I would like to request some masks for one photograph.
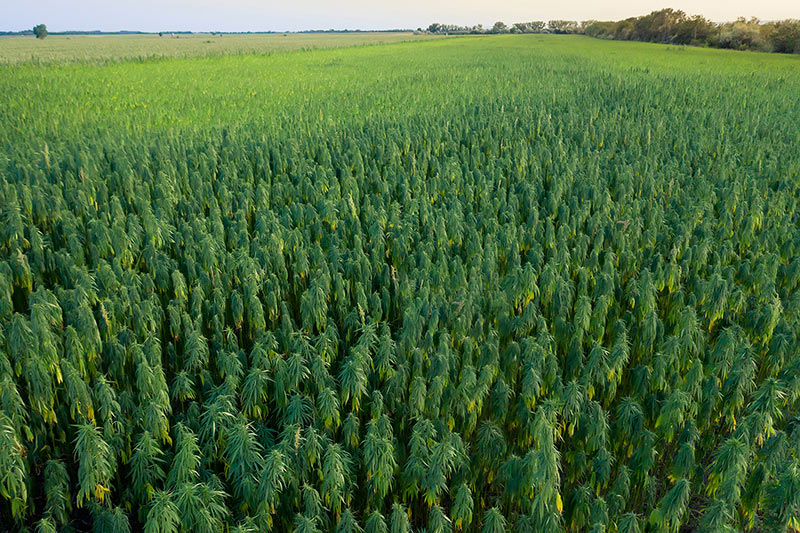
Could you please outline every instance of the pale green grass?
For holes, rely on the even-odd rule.
[[[394,32],[346,33],[237,34],[231,35],[192,34],[136,35],[52,35],[41,41],[32,36],[0,37],[0,64],[11,64],[27,62],[61,63],[80,62],[102,62],[137,59],[209,56],[236,54],[264,54],[273,52],[304,49],[333,48],[429,39],[436,37]]]

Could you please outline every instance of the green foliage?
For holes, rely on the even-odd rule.
[[[790,531],[798,529],[800,364],[800,159],[796,105],[800,76],[791,58],[591,40],[579,37],[506,35],[333,51],[93,65],[7,67],[0,81],[6,112],[0,118],[0,267],[0,524],[13,531],[281,531],[363,533],[551,531]]]
[[[91,502],[104,503],[111,490],[110,484],[116,466],[113,451],[104,439],[99,429],[91,424],[83,424],[75,427],[76,433],[74,451],[75,459],[78,464],[78,490],[76,498],[78,507],[83,506],[85,502]]]
[[[147,514],[147,518],[144,529],[145,533],[174,533],[179,531],[180,519],[178,507],[174,503],[172,495],[166,491],[157,491],[153,497]]]
[[[39,24],[35,26],[34,25],[33,32],[37,39],[44,39],[48,34],[47,28],[45,24]]]
[[[492,507],[485,514],[481,533],[505,533],[506,529],[506,520],[498,508]]]
[[[0,447],[4,450],[0,457],[0,495],[11,503],[12,517],[21,518],[25,514],[27,500],[26,469],[26,464],[22,457],[24,449],[18,439],[12,423],[4,414],[0,414]]]
[[[774,22],[763,23],[755,18],[748,20],[742,17],[731,23],[715,24],[701,15],[688,16],[682,11],[668,8],[652,12],[644,16],[630,18],[616,22],[598,21],[589,21],[582,32],[591,37],[678,44],[682,45],[691,44],[738,50],[770,51],[782,53],[800,53],[800,20],[790,19]]]

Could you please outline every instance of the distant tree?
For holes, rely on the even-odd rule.
[[[583,32],[587,36],[598,38],[615,38],[615,33],[619,23],[610,21],[596,21],[587,25]]]
[[[635,23],[637,19],[635,18],[628,18],[617,23],[614,33],[614,38],[622,40],[635,40],[640,39],[636,33]]]
[[[572,33],[576,33],[578,29],[578,23],[574,21],[560,20],[552,20],[548,22],[548,27],[551,32],[561,34]]]
[[[529,23],[530,28],[531,28],[534,33],[542,33],[546,31],[547,26],[546,22],[542,21],[534,21]]]
[[[44,39],[48,34],[47,28],[45,24],[37,24],[33,29],[33,31],[37,39]]]
[[[490,32],[490,33],[497,34],[504,33],[508,33],[509,29],[507,25],[501,21],[497,21],[493,26]]]
[[[445,34],[456,34],[477,33],[476,27],[471,27],[448,24],[433,23],[428,26],[427,31],[428,33]]]
[[[686,14],[682,11],[668,8],[652,12],[648,15],[638,18],[635,23],[635,27],[638,34],[638,40],[667,43],[675,41],[677,28],[686,21]]]
[[[800,20],[785,20],[775,24],[768,33],[768,39],[772,47],[774,52],[791,53],[800,53]]]
[[[719,33],[712,42],[715,47],[739,50],[757,50],[766,51],[770,48],[762,33],[762,28],[756,23],[747,22],[743,17],[734,22],[720,26]]]
[[[687,44],[699,42],[705,42],[711,37],[715,30],[715,24],[702,16],[698,15],[683,19],[675,29],[674,43],[682,44]]]
[[[720,39],[718,26],[700,15],[688,17],[682,10],[663,9],[644,16],[630,18],[615,22],[590,21],[583,23],[579,29],[580,32],[593,37],[681,44],[700,44],[709,43],[719,46],[733,48],[749,45],[740,45],[739,40],[743,39],[749,43],[757,41],[754,36],[742,37],[743,28],[758,28],[757,20],[748,22],[742,19],[733,24],[727,25],[729,34]]]
[[[530,22],[515,23],[510,30],[514,33],[543,33],[546,28],[546,23],[542,21],[534,21]]]

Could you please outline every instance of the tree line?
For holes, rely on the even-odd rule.
[[[763,22],[756,18],[747,19],[742,16],[733,22],[717,24],[701,15],[690,16],[680,10],[665,8],[643,16],[633,17],[618,21],[579,21],[561,20],[522,22],[508,26],[500,20],[490,28],[485,28],[481,25],[463,26],[433,23],[425,31],[438,34],[556,33],[561,34],[582,34],[597,38],[702,46],[731,49],[786,53],[800,53],[800,20],[790,19],[772,22]]]
[[[686,44],[730,49],[788,53],[800,53],[800,20],[790,19],[773,22],[763,22],[756,18],[747,19],[740,17],[734,22],[719,24],[713,22],[700,15],[689,16],[681,10],[664,9],[639,17],[634,17],[614,22],[591,22],[586,24],[584,33],[590,37],[678,44]]]
[[[521,33],[557,33],[561,34],[570,33],[583,33],[586,23],[566,20],[551,20],[549,21],[536,21],[515,23],[510,27],[501,21],[496,22],[491,28],[484,28],[482,24],[478,24],[473,26],[463,26],[448,24],[432,23],[425,29],[420,28],[416,31],[437,34],[484,34]]]

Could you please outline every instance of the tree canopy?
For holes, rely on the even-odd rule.
[[[48,34],[47,28],[45,24],[39,24],[35,26],[34,25],[33,32],[37,39],[44,39]]]

